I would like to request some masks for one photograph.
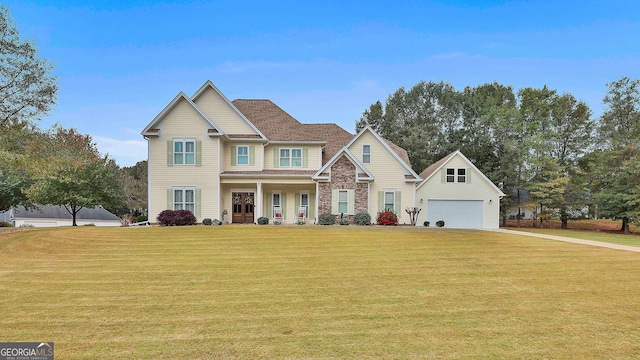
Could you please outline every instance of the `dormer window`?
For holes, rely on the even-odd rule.
[[[466,183],[467,177],[466,168],[447,168],[446,171],[446,182],[449,183]]]
[[[362,147],[362,154],[363,152],[362,162],[365,164],[370,164],[371,162],[371,145],[367,144],[364,144]]]

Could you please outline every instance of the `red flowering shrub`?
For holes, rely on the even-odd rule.
[[[393,212],[388,210],[386,210],[382,212],[378,212],[376,222],[380,225],[397,225],[398,223],[398,219],[397,215]]]
[[[196,218],[190,210],[164,210],[157,216],[157,221],[160,225],[171,226],[192,225],[196,225]]]

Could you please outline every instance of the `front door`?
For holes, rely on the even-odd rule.
[[[233,212],[232,213],[232,223],[254,223],[254,193],[250,192],[233,192],[232,195]]]

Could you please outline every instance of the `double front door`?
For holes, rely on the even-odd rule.
[[[254,223],[254,205],[255,197],[253,192],[232,192],[232,223]]]

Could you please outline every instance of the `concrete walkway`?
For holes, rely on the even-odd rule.
[[[492,231],[509,234],[527,236],[546,239],[566,242],[579,244],[586,245],[602,247],[619,250],[627,251],[636,252],[640,253],[640,247],[632,246],[610,243],[587,240],[573,238],[567,237],[543,234],[521,231],[510,230],[504,229],[493,229]]]

